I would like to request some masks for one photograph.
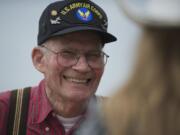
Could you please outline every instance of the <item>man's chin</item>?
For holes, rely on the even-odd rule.
[[[78,102],[85,102],[89,100],[91,96],[90,96],[86,94],[87,95],[83,94],[74,94],[74,93],[70,95],[69,94],[68,99],[69,101]]]

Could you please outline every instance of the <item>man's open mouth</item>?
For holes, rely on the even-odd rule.
[[[87,84],[93,79],[89,78],[85,78],[83,79],[81,78],[73,77],[63,76],[65,80],[75,83],[82,84]]]

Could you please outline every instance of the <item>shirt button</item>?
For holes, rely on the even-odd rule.
[[[54,113],[52,113],[52,116],[55,117],[57,115]]]
[[[45,130],[47,132],[51,129],[48,127],[46,127]]]

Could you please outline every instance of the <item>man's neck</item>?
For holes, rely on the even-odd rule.
[[[76,102],[62,99],[61,97],[56,94],[54,94],[50,92],[47,90],[46,89],[46,93],[51,105],[52,105],[52,107],[55,113],[61,116],[69,118],[72,117],[78,116],[83,114],[87,108],[88,105],[87,105],[89,101],[84,102],[80,101],[82,102]]]

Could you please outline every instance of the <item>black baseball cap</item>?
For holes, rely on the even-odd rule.
[[[72,32],[88,30],[98,32],[102,37],[104,43],[107,43],[112,42],[117,40],[117,38],[111,34],[107,32],[108,25],[108,21],[107,16],[103,9],[93,2],[89,0],[62,0],[52,3],[46,7],[41,16],[39,21],[39,25],[38,42],[38,46],[42,44],[50,38],[70,33]]]

